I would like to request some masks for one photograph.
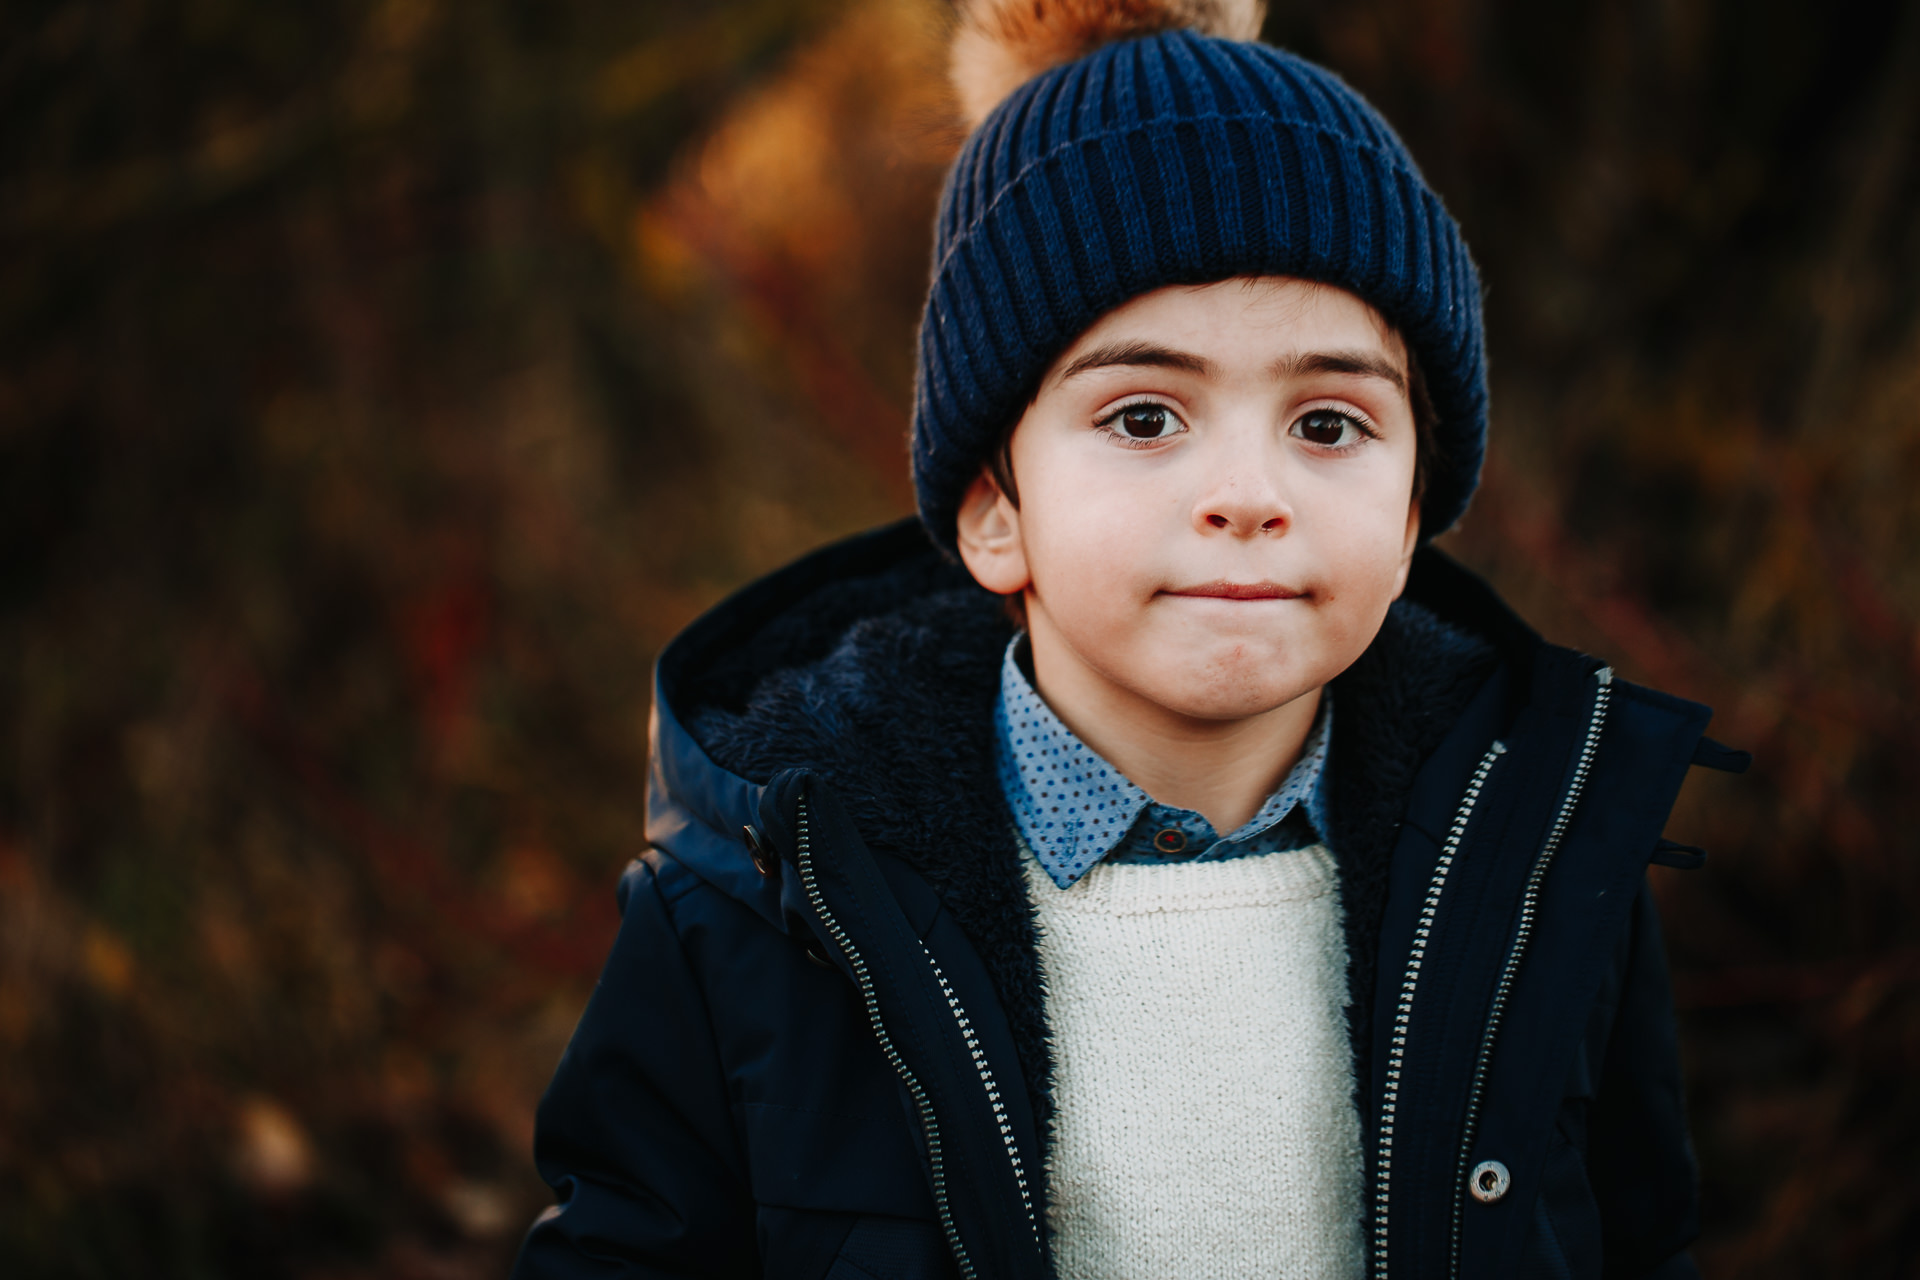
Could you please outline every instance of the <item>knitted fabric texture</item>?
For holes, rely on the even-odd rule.
[[[1003,430],[1017,420],[1052,360],[1099,316],[1135,296],[1167,285],[1205,283],[1243,275],[1285,275],[1338,285],[1370,303],[1400,332],[1421,365],[1438,419],[1438,459],[1422,502],[1422,534],[1430,538],[1458,520],[1476,486],[1484,452],[1487,401],[1479,281],[1459,230],[1391,128],[1357,93],[1328,71],[1277,48],[1180,31],[1111,45],[1034,77],[1003,102],[968,139],[949,174],[937,222],[933,280],[920,331],[911,456],[921,516],[938,544],[953,551],[957,506]]]
[[[1361,1153],[1346,1025],[1346,958],[1334,863],[1323,845],[1304,850],[1214,863],[1096,866],[1070,890],[1056,889],[1029,855],[1025,862],[1037,920],[1055,1062],[1055,1120],[1048,1175],[1055,1270],[1061,1280],[1268,1275],[1349,1280],[1361,1275]]]

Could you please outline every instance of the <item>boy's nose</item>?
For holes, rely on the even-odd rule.
[[[1291,509],[1284,497],[1268,478],[1242,475],[1234,478],[1213,491],[1196,508],[1197,523],[1206,530],[1216,530],[1243,537],[1284,532],[1291,524]]]

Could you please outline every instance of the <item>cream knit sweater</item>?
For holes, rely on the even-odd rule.
[[[1059,890],[1028,855],[1029,892],[1036,905],[1055,1069],[1049,1213],[1060,1280],[1167,1280],[1171,1277],[1358,1277],[1362,1274],[1359,1210],[1361,1159],[1346,1025],[1346,957],[1334,864],[1324,846],[1213,863],[1096,866],[1069,889]]]

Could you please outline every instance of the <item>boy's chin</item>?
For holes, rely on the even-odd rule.
[[[1240,721],[1268,714],[1315,692],[1321,686],[1305,679],[1275,679],[1270,669],[1245,673],[1215,669],[1193,674],[1191,679],[1158,680],[1137,691],[1169,713],[1194,720],[1218,722]]]

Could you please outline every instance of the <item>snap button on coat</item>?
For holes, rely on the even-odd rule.
[[[1469,1190],[1474,1198],[1483,1203],[1492,1204],[1502,1199],[1510,1188],[1511,1180],[1509,1169],[1499,1161],[1488,1160],[1476,1165],[1469,1176]]]
[[[754,825],[749,824],[742,827],[743,838],[748,847],[753,865],[763,877],[771,877],[775,874],[778,864],[778,858]]]

